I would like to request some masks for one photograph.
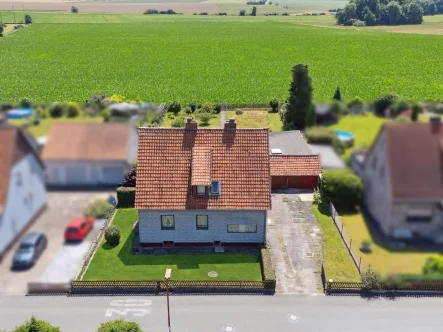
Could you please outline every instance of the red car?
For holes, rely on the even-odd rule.
[[[88,217],[79,217],[71,220],[67,227],[65,231],[65,240],[68,241],[79,241],[83,240],[92,228],[94,223],[94,218]]]

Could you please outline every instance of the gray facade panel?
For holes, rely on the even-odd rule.
[[[239,211],[201,210],[169,211],[149,210],[139,210],[139,231],[141,243],[159,243],[165,241],[184,242],[210,242],[219,241],[224,242],[261,243],[265,243],[266,235],[266,211],[249,211],[243,210]],[[257,233],[228,233],[227,229],[229,225],[257,225]],[[175,230],[162,230],[161,225],[161,215],[174,215]],[[196,223],[196,215],[208,215],[208,230],[197,230]]]

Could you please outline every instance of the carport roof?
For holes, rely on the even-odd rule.
[[[128,160],[132,127],[128,124],[109,124],[87,123],[56,123],[51,127],[46,145],[43,150],[42,155],[43,160],[93,161],[102,160]]]
[[[314,155],[302,156],[295,156],[275,155],[271,155],[270,158],[270,170],[271,176],[317,176],[321,174],[322,170],[319,157]]]
[[[273,132],[269,132],[269,153],[272,154],[272,149],[280,149],[283,155],[313,155],[311,150],[300,131],[294,130],[295,131]]]

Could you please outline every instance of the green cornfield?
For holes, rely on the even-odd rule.
[[[409,100],[443,100],[443,36],[406,34],[371,31],[333,29],[297,25],[284,20],[222,19],[215,17],[200,19],[167,18],[134,20],[130,23],[55,23],[51,24],[37,23],[0,40],[0,69],[1,76],[0,101],[15,102],[26,96],[36,102],[69,101],[84,101],[93,94],[102,93],[124,95],[127,99],[159,102],[174,100],[183,102],[198,101],[223,102],[233,106],[266,105],[273,96],[283,101],[287,97],[292,65],[299,63],[308,64],[313,83],[315,101],[325,101],[331,99],[336,87],[340,85],[343,97],[349,100],[357,96],[365,100],[372,100],[386,93],[395,92]]]

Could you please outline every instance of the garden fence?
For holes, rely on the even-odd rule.
[[[330,215],[344,243],[350,254],[355,265],[357,269],[360,273],[371,266],[364,264],[363,257],[360,251],[360,245],[358,241],[354,241],[348,234],[341,218],[337,212],[333,204],[330,202],[329,209]]]
[[[216,293],[221,292],[238,293],[261,292],[271,293],[275,292],[276,283],[275,280],[254,281],[234,281],[212,280],[195,281],[189,280],[170,280],[168,284],[169,291],[179,293],[191,293],[195,292],[206,293]],[[166,292],[167,286],[165,280],[98,280],[96,281],[72,281],[70,289],[72,294],[114,293],[151,293]]]

